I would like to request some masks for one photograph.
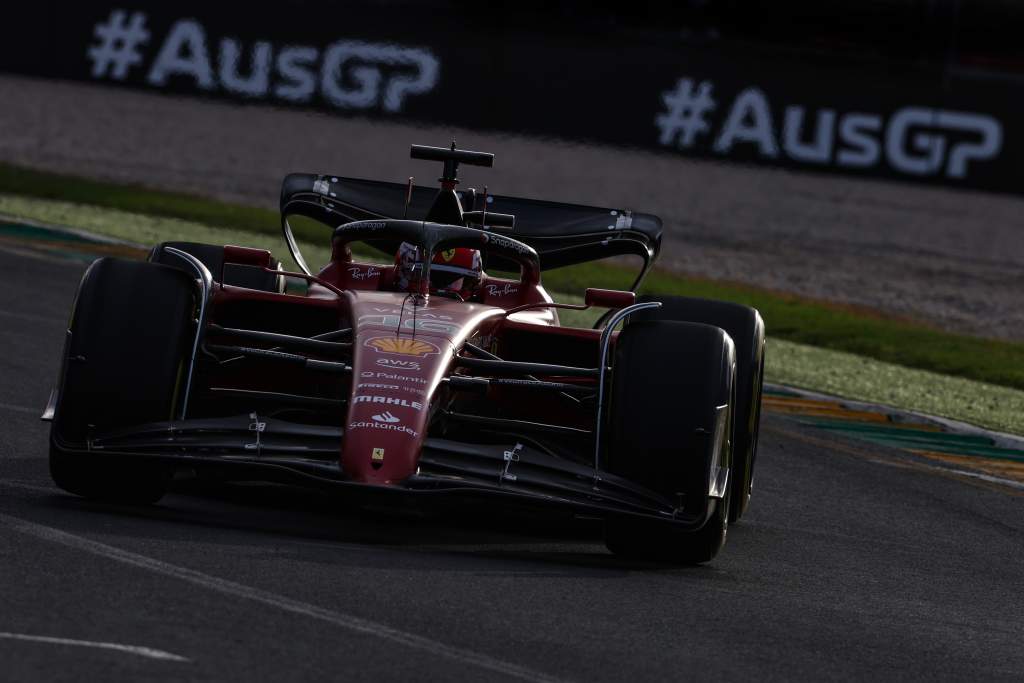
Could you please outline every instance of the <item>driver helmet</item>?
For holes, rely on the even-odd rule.
[[[467,299],[474,295],[478,289],[482,278],[482,264],[480,250],[468,248],[454,248],[436,252],[431,262],[430,273],[430,293],[456,294],[463,299]],[[409,243],[402,243],[396,255],[395,263],[396,283],[400,289],[410,291],[418,289],[419,278],[422,271],[423,250]]]

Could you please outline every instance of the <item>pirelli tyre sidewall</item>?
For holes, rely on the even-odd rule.
[[[78,495],[143,502],[161,497],[169,474],[163,467],[143,462],[115,463],[104,456],[85,453],[91,438],[108,431],[173,418],[181,398],[181,389],[194,332],[193,318],[196,306],[196,283],[181,270],[154,263],[105,258],[95,261],[83,276],[71,315],[62,365],[58,399],[51,429],[51,472],[57,485]]]
[[[684,517],[705,521],[698,531],[680,532],[671,524],[610,518],[606,526],[606,542],[613,552],[623,555],[685,563],[709,562],[725,543],[731,487],[727,487],[723,500],[709,497],[714,462],[725,468],[732,467],[731,439],[713,440],[718,407],[725,406],[726,430],[734,414],[736,365],[735,348],[730,336],[720,328],[702,324],[667,321],[647,321],[628,324],[618,337],[613,363],[604,466],[614,474],[634,481],[667,496],[680,505]]]
[[[660,308],[643,310],[629,317],[630,324],[651,320],[685,321],[712,325],[724,329],[734,341],[737,355],[737,402],[733,440],[735,455],[733,478],[733,495],[731,501],[730,522],[738,521],[748,509],[751,498],[758,442],[765,353],[765,324],[757,309],[735,303],[697,298],[654,295],[646,295],[638,298],[639,302],[656,301],[663,303]]]

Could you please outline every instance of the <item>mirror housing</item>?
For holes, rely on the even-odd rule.
[[[271,252],[267,250],[236,246],[232,245],[224,246],[223,262],[226,264],[233,264],[246,265],[264,268],[271,268],[272,260]]]
[[[634,304],[636,299],[636,294],[631,291],[627,291],[591,288],[587,288],[585,292],[585,306],[595,306],[612,309],[620,309]]]

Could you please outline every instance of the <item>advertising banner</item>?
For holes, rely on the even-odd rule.
[[[240,9],[233,3],[56,4],[43,2],[24,9],[0,28],[0,71],[282,106],[313,108],[336,113],[591,141],[698,157],[931,182],[1009,192],[1022,191],[1014,163],[1024,152],[1020,129],[1024,105],[1013,84],[998,80],[964,83],[943,73],[940,67],[896,65],[764,48],[686,43],[666,36],[654,41],[646,34],[574,32],[515,26],[403,6],[293,3]]]

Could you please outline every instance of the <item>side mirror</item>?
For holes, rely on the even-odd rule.
[[[620,309],[634,304],[636,299],[635,293],[630,291],[613,290],[593,288],[587,288],[585,294],[585,305],[589,307],[594,306],[612,309]]]
[[[246,265],[264,268],[270,267],[272,263],[271,252],[267,250],[229,245],[224,246],[223,261],[226,264],[235,264]]]
[[[250,248],[231,245],[225,245],[219,275],[219,282],[223,284],[225,280],[225,266],[232,264],[250,266],[261,268],[271,268],[273,261],[270,251],[261,249]]]

